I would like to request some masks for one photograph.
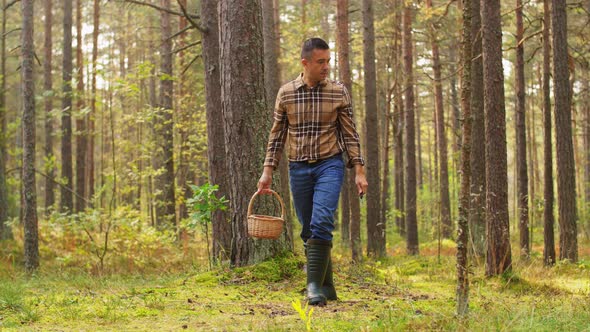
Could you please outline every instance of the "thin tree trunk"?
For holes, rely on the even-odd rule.
[[[7,223],[9,217],[8,192],[7,184],[5,176],[6,172],[6,163],[7,159],[6,146],[6,139],[5,135],[7,131],[6,106],[6,100],[5,96],[6,86],[6,72],[5,68],[6,60],[6,56],[5,52],[6,46],[5,42],[6,36],[6,9],[4,9],[6,5],[6,0],[2,0],[2,29],[0,37],[0,93],[0,240],[8,239],[12,238],[12,232],[10,227]]]
[[[457,240],[457,313],[461,316],[467,314],[469,306],[469,269],[468,260],[469,230],[469,218],[471,194],[471,186],[470,182],[471,176],[471,146],[472,126],[471,107],[470,103],[471,99],[471,82],[472,48],[471,21],[473,12],[471,7],[473,1],[469,0],[463,0],[463,13],[462,46],[461,63],[463,67],[461,80],[462,84],[461,89],[461,108],[463,112],[463,126],[461,162],[461,187],[459,203],[459,210]]]
[[[509,228],[508,201],[506,134],[505,116],[504,81],[502,65],[500,0],[482,0],[481,2],[484,84],[485,136],[486,144],[486,203],[487,251],[486,272],[488,276],[501,274],[512,268]]]
[[[230,209],[233,234],[232,241],[231,262],[232,266],[241,266],[258,262],[287,249],[289,245],[285,237],[276,241],[254,241],[248,238],[246,226],[247,208],[250,198],[249,193],[253,193],[257,185],[257,173],[260,169],[260,163],[264,158],[264,148],[267,136],[256,133],[269,133],[271,125],[271,117],[266,109],[264,85],[262,20],[260,0],[221,0],[219,7],[221,81],[221,94],[224,116],[225,141],[228,171],[230,175]],[[261,201],[261,206],[269,207]]]
[[[523,17],[522,0],[516,0],[516,39],[517,43],[516,52],[516,83],[515,81],[517,99],[516,104],[516,150],[518,198],[520,246],[520,254],[521,258],[528,259],[530,255],[529,230],[529,207],[527,166],[526,143],[525,87],[524,60],[524,34]]]
[[[437,28],[433,23],[430,27],[434,80],[435,102],[435,114],[437,119],[436,134],[440,159],[439,174],[439,186],[440,206],[442,230],[442,236],[445,238],[451,238],[453,229],[450,212],[449,182],[448,175],[447,143],[445,131],[444,111],[441,68],[439,47],[436,34]],[[426,0],[426,8],[432,8],[432,0]]]
[[[383,175],[381,189],[381,206],[380,218],[385,221],[387,220],[387,215],[389,211],[387,201],[390,195],[389,188],[390,187],[389,180],[389,159],[390,147],[389,143],[390,137],[390,125],[391,121],[390,118],[392,98],[390,90],[389,92],[388,90],[386,99],[385,116],[383,127],[384,127],[384,134],[383,159]],[[384,233],[386,230],[384,226]]]
[[[156,222],[159,227],[174,227],[176,218],[175,207],[175,185],[173,151],[173,130],[174,126],[173,115],[173,79],[172,81],[173,68],[172,40],[169,38],[172,34],[170,14],[163,11],[161,13],[161,44],[160,48],[161,62],[161,75],[165,77],[160,78],[160,98],[158,108],[154,120],[154,125],[156,130],[155,169],[161,170],[161,174],[155,176],[156,196]],[[170,0],[160,0],[160,3],[163,8],[170,8]]]
[[[385,255],[385,221],[380,218],[380,205],[379,174],[380,176],[379,153],[378,118],[376,87],[375,48],[375,42],[373,6],[372,2],[368,0],[363,0],[362,5],[363,27],[363,47],[365,96],[366,132],[366,141],[372,143],[367,145],[367,161],[366,168],[368,182],[371,189],[367,193],[367,254],[373,256],[380,257]]]
[[[272,116],[276,99],[281,83],[281,78],[280,68],[278,62],[280,47],[280,36],[276,34],[275,25],[280,23],[274,20],[274,0],[262,0],[263,18],[264,57],[265,83],[267,106],[270,116]],[[284,199],[286,213],[285,224],[288,229],[287,234],[288,238],[287,240],[291,245],[293,244],[292,215],[289,183],[288,166],[288,160],[286,154],[286,149],[284,149],[281,157],[282,161],[278,166],[280,178],[279,192]]]
[[[76,193],[75,206],[75,212],[83,211],[85,207],[85,201],[86,195],[85,190],[85,186],[87,142],[87,135],[85,123],[85,116],[78,114],[76,117],[76,174],[75,189]],[[77,81],[77,109],[79,113],[85,107],[84,84],[83,68],[84,70],[82,42],[82,11],[81,4],[82,0],[76,0],[76,27],[77,37],[76,59]]]
[[[205,73],[206,107],[208,146],[208,160],[209,182],[219,186],[218,197],[224,196],[230,198],[229,176],[225,150],[223,117],[221,96],[220,65],[219,54],[218,0],[206,0],[201,2],[201,10],[202,18],[201,23],[207,30],[202,36],[203,58]],[[218,210],[212,214],[213,250],[214,259],[224,260],[230,258],[232,231],[229,220],[229,212]]]
[[[402,42],[402,19],[403,4],[401,0],[395,0],[395,6],[396,10],[395,17],[396,27],[395,31],[396,57],[395,73],[396,75],[395,102],[393,120],[394,124],[394,159],[395,195],[396,223],[399,234],[404,238],[406,234],[405,227],[405,213],[404,206],[405,202],[404,193],[404,152],[403,148],[404,124],[404,109],[402,97],[403,76],[402,71],[403,65]]]
[[[349,40],[348,25],[348,0],[337,0],[336,32],[336,41],[339,79],[344,83],[347,89],[351,88],[350,67],[348,57]],[[355,197],[350,195],[349,187],[352,180],[350,170],[345,170],[344,174],[343,187],[341,194],[341,236],[344,247],[349,248],[351,243],[350,241],[351,207],[351,199]],[[349,93],[353,92],[349,89]]]
[[[472,9],[471,34],[473,40],[472,47],[471,90],[471,102],[472,132],[479,133],[472,136],[471,145],[471,172],[472,176],[471,183],[471,207],[469,218],[470,240],[472,244],[471,248],[475,258],[484,257],[486,249],[486,236],[485,232],[486,228],[485,214],[486,194],[486,165],[485,142],[484,102],[482,43],[481,25],[480,0],[471,0]]]
[[[21,41],[22,59],[21,74],[22,72],[22,84],[23,112],[22,116],[23,132],[23,176],[24,218],[24,247],[25,269],[29,272],[36,270],[39,265],[38,233],[35,173],[35,100],[34,77],[34,53],[35,53],[33,41],[34,29],[34,0],[21,0],[23,20],[22,23],[22,37]]]
[[[94,170],[95,131],[95,121],[97,109],[96,106],[96,85],[98,49],[98,41],[99,29],[100,13],[99,0],[94,0],[93,13],[93,32],[92,39],[93,37],[92,58],[92,84],[90,112],[86,116],[88,135],[86,156],[87,158],[86,177],[86,187],[85,192],[87,193],[87,197],[93,202],[95,177]]]
[[[417,174],[417,187],[422,190],[423,186],[423,169],[422,160],[421,129],[421,111],[422,107],[418,98],[414,102],[415,124],[415,135],[416,143],[415,141],[417,152],[416,156],[417,168],[416,170]],[[416,84],[415,89],[414,96],[419,96],[418,87]],[[415,44],[414,46],[414,54],[415,52]]]
[[[63,26],[64,32],[63,55],[63,67],[62,71],[63,75],[62,120],[61,158],[62,176],[66,183],[61,187],[61,193],[60,210],[66,212],[73,212],[73,196],[71,191],[73,187],[72,164],[72,126],[71,122],[72,102],[72,22],[72,0],[64,0],[64,13]]]
[[[582,83],[582,91],[586,91],[584,97],[582,97],[583,103],[583,112],[584,124],[583,128],[584,134],[584,152],[585,158],[583,167],[584,171],[584,196],[586,202],[590,202],[590,98],[590,66],[587,62],[583,68]],[[590,233],[590,226],[589,231]]]
[[[406,4],[404,8],[403,21],[403,46],[404,54],[405,94],[405,136],[406,140],[405,161],[405,202],[407,241],[407,253],[411,255],[415,255],[419,254],[418,234],[416,208],[416,157],[415,134],[414,96],[413,77],[413,48],[412,29],[413,9],[411,4]]]
[[[189,217],[188,210],[185,199],[192,197],[191,190],[187,183],[191,177],[189,173],[192,173],[190,169],[189,162],[191,158],[188,148],[188,143],[189,128],[182,126],[178,130],[178,136],[180,141],[178,145],[179,146],[177,179],[178,185],[181,189],[181,193],[184,198],[179,204],[178,211],[177,223]],[[178,121],[182,123],[189,123],[190,119],[190,112],[182,101],[187,94],[186,83],[186,79],[185,75],[178,76],[178,91],[176,99],[181,101],[177,103],[178,113]],[[178,43],[177,47],[181,49],[186,46],[186,32],[182,32],[178,37]],[[184,50],[177,53],[180,68],[186,67],[186,59]],[[187,19],[181,15],[178,22],[178,28],[180,32],[187,27],[188,23]],[[182,229],[180,236],[184,242],[187,236],[186,232]],[[186,0],[179,0],[179,4],[186,8],[187,3]]]
[[[560,259],[567,259],[575,263],[578,259],[577,228],[576,190],[575,181],[575,169],[572,138],[571,107],[571,94],[569,80],[567,38],[566,0],[554,0],[552,8],[552,19],[553,63],[554,93],[555,99],[554,106],[555,112],[557,169],[558,191],[558,217],[560,228]]]
[[[50,163],[50,167],[46,165],[47,176],[44,181],[45,187],[45,208],[48,212],[54,204],[55,200],[54,178],[55,174],[53,147],[53,120],[51,114],[53,107],[52,57],[52,23],[53,17],[52,8],[53,0],[46,0],[44,9],[45,13],[44,49],[44,60],[43,65],[44,79],[44,103],[45,125],[45,143],[44,150],[46,160]]]

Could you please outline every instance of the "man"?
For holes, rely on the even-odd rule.
[[[310,38],[303,43],[301,57],[303,72],[294,80],[282,86],[277,95],[274,114],[274,121],[269,138],[263,173],[258,183],[258,192],[269,193],[273,170],[277,167],[287,136],[289,140],[288,154],[290,183],[295,209],[302,228],[301,237],[306,248],[307,264],[307,294],[309,305],[325,305],[328,300],[337,300],[336,291],[333,284],[331,260],[332,234],[334,227],[334,214],[337,207],[344,174],[344,164],[342,153],[346,151],[349,159],[346,165],[350,168],[354,167],[356,172],[355,182],[360,196],[366,192],[368,186],[364,171],[364,161],[360,153],[360,143],[353,119],[351,97],[344,85],[327,79],[329,71],[330,53],[328,44],[320,38]]]

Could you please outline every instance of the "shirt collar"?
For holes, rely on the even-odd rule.
[[[298,77],[295,80],[295,89],[297,90],[301,88],[302,87],[307,86],[307,85],[303,79],[303,73],[300,73]],[[329,80],[325,79],[319,82],[319,86],[324,87],[327,85],[328,81]]]

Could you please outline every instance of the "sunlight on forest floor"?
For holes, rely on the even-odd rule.
[[[292,305],[293,301],[304,297],[305,276],[302,270],[304,260],[301,255],[289,255],[249,267],[232,269],[216,266],[212,271],[190,270],[184,272],[97,276],[81,272],[55,271],[47,267],[32,277],[3,268],[0,274],[0,328],[7,330],[115,330],[170,331],[174,330],[239,331],[245,330],[280,331],[284,330],[305,331],[306,325]],[[455,317],[455,259],[453,255],[442,255],[439,263],[436,255],[413,257],[398,254],[379,261],[367,261],[359,265],[351,265],[347,256],[338,248],[335,252],[335,279],[340,299],[321,308],[315,308],[311,317],[311,331],[461,330],[516,330],[549,331],[554,330],[587,331],[590,318],[590,256],[581,256],[578,264],[559,263],[553,268],[543,268],[541,259],[534,256],[530,262],[515,262],[514,273],[494,278],[484,278],[482,266],[475,267],[471,276],[470,313],[466,320]],[[452,242],[444,241],[443,252],[452,252]],[[427,247],[423,252],[436,252],[436,248]]]

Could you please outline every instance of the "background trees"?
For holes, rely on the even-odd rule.
[[[32,37],[37,51],[32,70],[42,74],[34,77],[38,110],[33,117],[37,133],[27,133],[20,112],[32,96],[22,97],[21,74],[24,50],[18,35],[25,18],[23,8],[11,2],[3,7],[2,84],[0,95],[0,237],[23,241],[19,225],[11,220],[25,220],[25,187],[32,189],[22,170],[34,171],[39,202],[49,213],[39,219],[40,228],[49,227],[58,219],[124,211],[134,214],[144,230],[157,225],[160,232],[185,232],[191,245],[201,243],[201,233],[189,231],[184,223],[192,217],[186,208],[187,184],[219,184],[218,194],[231,200],[229,211],[214,211],[211,231],[214,256],[222,260],[232,256],[238,266],[291,247],[291,234],[275,244],[248,240],[244,233],[245,207],[259,174],[276,87],[298,76],[300,46],[305,37],[322,36],[333,46],[332,78],[342,80],[350,91],[372,186],[366,201],[359,201],[351,178],[347,179],[339,215],[340,233],[356,261],[362,259],[364,244],[371,255],[387,255],[401,247],[411,254],[419,254],[419,245],[437,241],[437,253],[445,254],[446,238],[454,242],[459,203],[463,140],[470,139],[469,252],[476,258],[494,251],[491,275],[508,268],[508,255],[509,233],[522,235],[521,247],[536,251],[544,250],[546,263],[555,263],[553,231],[560,236],[560,258],[577,260],[578,242],[584,247],[590,228],[577,220],[587,220],[588,147],[587,86],[588,79],[586,7],[555,2],[553,10],[543,1],[527,2],[471,2],[471,115],[473,136],[463,137],[464,106],[458,105],[454,91],[467,85],[457,54],[463,3],[400,1],[244,1],[217,11],[218,1],[45,1],[33,14],[38,33]],[[554,82],[557,172],[553,172],[549,89],[552,69]],[[95,240],[108,229],[106,219],[97,218],[87,230]],[[284,169],[275,186],[289,202]],[[558,228],[554,227],[553,186],[558,185]],[[43,149],[24,157],[32,138]],[[555,55],[550,62],[550,19],[556,26],[552,41]],[[64,215],[51,214],[56,201]],[[261,201],[259,209],[270,209],[270,202]],[[294,235],[298,232],[296,219],[291,215]],[[73,3],[76,7],[76,30],[73,26]],[[76,64],[73,60],[73,44],[76,48]],[[516,30],[517,38],[506,37]]]

